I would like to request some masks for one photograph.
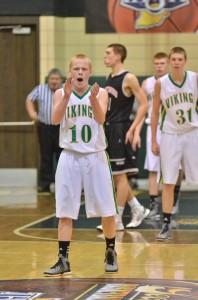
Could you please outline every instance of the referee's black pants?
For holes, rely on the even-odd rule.
[[[39,140],[40,156],[40,174],[39,179],[40,187],[43,189],[49,189],[49,187],[50,183],[55,182],[55,171],[58,161],[60,154],[62,150],[59,146],[59,125],[47,125],[43,123],[40,122],[38,125],[38,136]]]

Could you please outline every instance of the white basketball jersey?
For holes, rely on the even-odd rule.
[[[98,124],[95,120],[94,117],[91,104],[89,99],[91,86],[82,96],[78,95],[74,90],[70,97],[66,111],[63,119],[60,125],[60,136],[59,140],[60,147],[68,150],[75,151],[81,153],[91,153],[101,151],[107,148],[106,141],[103,126]],[[64,94],[63,88],[62,93]]]
[[[183,82],[179,85],[174,82],[169,74],[166,75],[160,78],[161,84],[161,92],[160,97],[162,101],[161,120],[161,131],[168,133],[173,133],[178,134],[187,132],[198,126],[198,117],[197,108],[198,90],[196,73],[190,71],[186,71],[185,76]]]
[[[151,116],[153,105],[154,91],[154,87],[156,80],[155,76],[152,76],[146,79],[146,93],[149,104],[149,107],[146,120],[145,122],[146,124],[150,124],[151,122]]]

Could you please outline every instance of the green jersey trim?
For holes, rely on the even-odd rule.
[[[160,128],[162,131],[164,122],[166,115],[166,111],[163,105],[162,104],[161,111],[161,123]]]
[[[180,88],[182,88],[186,80],[187,76],[187,72],[185,70],[185,73],[183,81],[181,84],[178,84],[175,82],[174,81],[172,78],[170,72],[168,75],[169,78],[172,83],[176,86]]]
[[[91,85],[84,94],[80,96],[76,91],[73,91],[73,94],[78,98],[81,100],[87,93],[88,95],[88,93],[91,89]]]

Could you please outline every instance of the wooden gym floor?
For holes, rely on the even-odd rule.
[[[176,219],[172,221],[173,231],[173,239],[168,242],[157,242],[155,238],[161,227],[161,221],[144,220],[138,228],[117,233],[116,239],[117,243],[116,248],[118,254],[119,270],[117,274],[108,275],[104,273],[104,258],[105,244],[103,234],[96,230],[96,226],[100,224],[100,219],[86,219],[83,200],[83,196],[79,220],[74,222],[74,231],[69,255],[72,271],[71,275],[49,278],[43,277],[43,271],[53,265],[57,260],[57,221],[55,217],[55,197],[49,194],[37,195],[34,189],[28,188],[0,188],[0,278],[0,299],[68,299],[72,300],[83,299],[167,299],[177,299],[181,300],[198,299],[198,191],[181,191],[180,211]],[[148,194],[144,191],[138,190],[136,193],[141,203],[148,207]],[[124,213],[124,225],[130,220],[130,212],[127,206]]]

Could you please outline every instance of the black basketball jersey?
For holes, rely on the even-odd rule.
[[[132,94],[128,97],[123,94],[123,89],[122,91],[124,78],[128,72],[129,71],[126,71],[118,75],[112,77],[111,74],[108,76],[105,89],[107,90],[109,98],[108,101],[108,107],[106,117],[106,123],[124,122],[129,120],[130,115],[131,115],[134,102],[134,95]]]

